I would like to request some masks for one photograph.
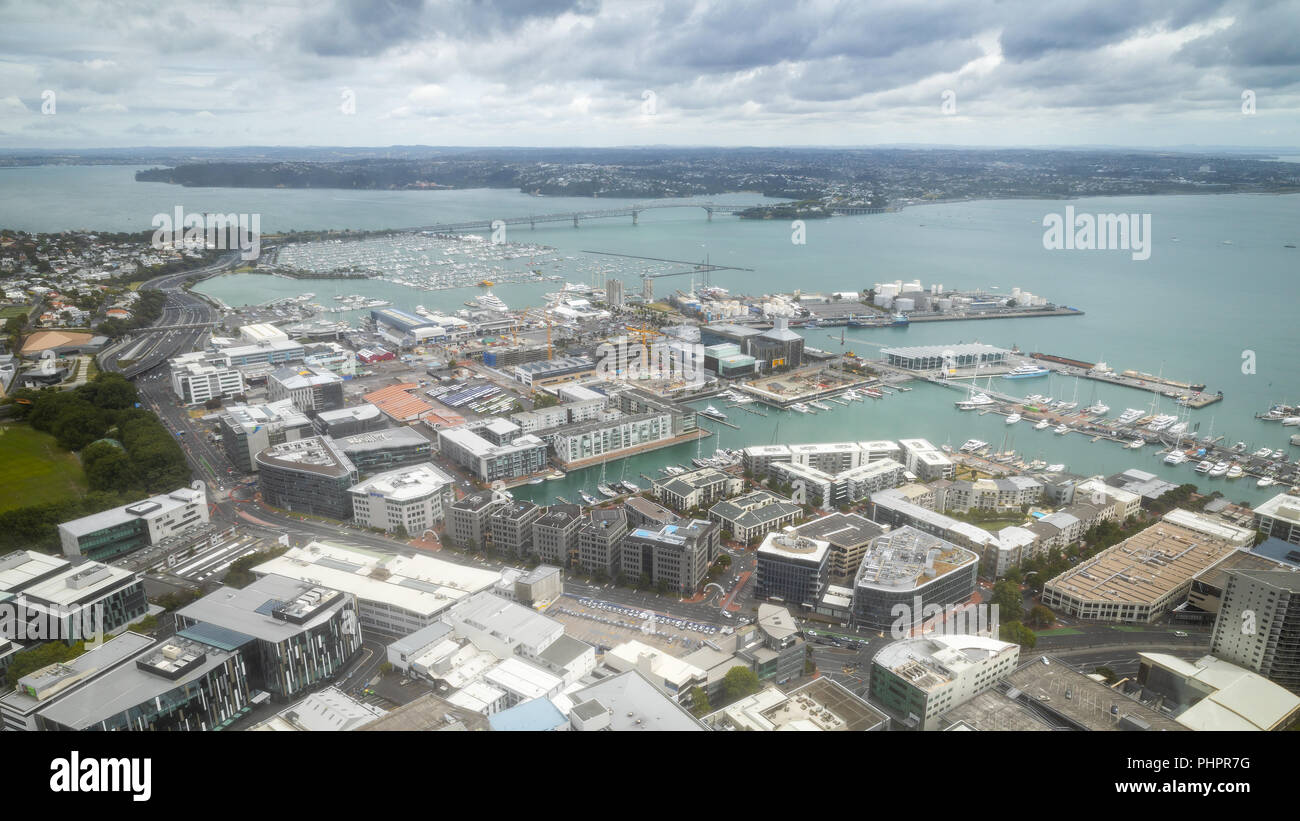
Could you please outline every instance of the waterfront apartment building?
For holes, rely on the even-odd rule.
[[[1276,538],[1288,543],[1300,545],[1300,498],[1287,493],[1281,493],[1255,508],[1254,515],[1254,527],[1260,532],[1271,538]]]
[[[707,576],[708,568],[718,551],[719,529],[717,524],[698,519],[678,524],[670,524],[657,529],[639,528],[630,530],[623,539],[620,551],[621,575],[630,580],[641,579],[657,586],[661,585],[668,591],[676,595],[689,596],[697,592]]]
[[[975,552],[909,526],[902,526],[875,538],[866,551],[854,581],[852,608],[852,619],[855,627],[882,632],[900,630],[910,631],[919,624],[927,607],[943,608],[967,602],[974,592],[978,573],[979,557]],[[912,617],[901,619],[894,609],[898,605],[904,605]]]
[[[291,400],[286,400],[254,405],[236,404],[225,409],[219,421],[224,452],[231,463],[241,472],[253,472],[257,470],[255,455],[273,445],[314,435],[311,420],[295,406]]]
[[[57,528],[64,554],[104,561],[199,530],[209,524],[210,519],[204,483],[197,481],[191,486],[59,524]]]
[[[451,504],[447,520],[446,536],[457,546],[472,546],[480,549],[486,546],[486,540],[491,531],[490,517],[493,511],[505,502],[497,499],[491,491],[476,491]]]
[[[494,551],[516,558],[525,558],[536,553],[533,542],[533,525],[542,515],[543,509],[533,502],[516,500],[508,503],[496,506],[489,515],[489,520]]]
[[[548,437],[555,452],[557,462],[563,465],[587,459],[604,456],[614,456],[622,452],[642,447],[673,438],[673,416],[666,412],[648,412],[591,421],[559,429]]]
[[[679,436],[687,434],[698,429],[696,412],[694,408],[684,404],[660,397],[648,391],[638,388],[627,388],[614,393],[610,398],[610,404],[626,415],[634,415],[650,413],[667,414],[671,419],[672,436]]]
[[[943,491],[941,501],[937,501],[937,507],[944,512],[952,511],[966,513],[971,511],[992,512],[1004,512],[1017,511],[1026,506],[1037,503],[1042,497],[1043,485],[1027,476],[1012,476],[1007,478],[995,479],[959,480],[950,482]]]
[[[176,612],[177,638],[210,645],[226,652],[239,651],[243,656],[251,686],[267,692],[276,700],[290,699],[338,675],[362,647],[356,597],[346,592],[279,575],[266,575],[242,589],[223,587]]]
[[[663,504],[677,511],[687,511],[712,505],[716,502],[739,494],[743,489],[744,479],[714,468],[703,468],[673,477],[667,477],[654,480],[653,491],[656,498]]]
[[[259,487],[264,501],[271,506],[294,512],[301,512],[343,520],[349,519],[353,513],[349,489],[358,482],[360,472],[330,437],[311,437],[272,446],[262,451],[255,457],[259,475]]]
[[[755,476],[769,475],[776,463],[787,463],[799,465],[832,474],[836,474],[886,459],[902,463],[903,457],[899,444],[886,440],[852,442],[754,446],[743,449],[742,465]]]
[[[399,529],[412,536],[420,536],[445,520],[453,500],[455,483],[453,478],[432,464],[423,464],[404,467],[374,475],[350,488],[353,519],[357,524],[390,532]]]
[[[510,421],[519,426],[522,433],[539,434],[543,432],[551,432],[566,426],[599,420],[604,417],[607,404],[607,398],[600,396],[527,411],[521,411],[510,415]]]
[[[889,526],[877,524],[857,514],[830,513],[794,528],[798,535],[827,542],[830,547],[828,567],[831,581],[837,583],[851,583],[873,539],[889,531]]]
[[[802,508],[786,499],[765,490],[755,490],[736,497],[718,502],[709,509],[709,519],[719,524],[722,530],[731,533],[731,538],[746,544],[763,537],[770,532],[783,529],[803,516]]]
[[[1019,645],[984,636],[939,634],[905,639],[890,643],[877,652],[872,661],[871,674],[871,692],[877,702],[893,712],[904,727],[924,731],[939,727],[939,717],[992,687],[1015,670],[1019,660]]]
[[[273,402],[289,399],[295,407],[304,412],[336,410],[343,407],[343,378],[329,370],[304,366],[277,369],[268,376],[267,383],[268,399]]]
[[[927,440],[918,438],[900,439],[899,444],[903,452],[903,463],[908,471],[923,481],[952,478],[955,473],[955,465],[942,451]]]
[[[510,480],[540,472],[547,467],[547,445],[543,440],[532,434],[519,434],[519,426],[505,420],[496,419],[486,422],[474,423],[438,430],[439,449],[445,457],[469,471],[482,481]]]
[[[200,405],[213,399],[231,397],[244,393],[245,385],[242,373],[237,369],[221,362],[208,362],[208,356],[200,351],[174,358],[169,362],[172,390],[184,405]]]
[[[622,508],[595,508],[590,513],[590,519],[579,532],[578,567],[582,572],[614,579],[621,573],[621,545],[627,530],[626,514]]]
[[[1150,623],[1186,600],[1195,576],[1229,558],[1237,548],[1228,542],[1209,538],[1201,533],[1162,521],[1109,548],[1045,583],[1042,592],[1043,603],[1054,610],[1080,619],[1137,623]]]
[[[1258,673],[1295,693],[1300,693],[1300,576],[1289,570],[1236,569],[1229,571],[1211,641],[1211,655]]]
[[[578,562],[579,534],[587,519],[583,516],[581,506],[569,504],[555,504],[548,507],[533,523],[533,549],[542,561],[561,567],[568,567]]]
[[[756,572],[756,596],[780,602],[791,608],[815,609],[828,584],[830,547],[828,542],[801,536],[791,530],[768,534],[757,551]]]
[[[825,471],[795,463],[772,463],[771,475],[797,489],[802,484],[805,502],[826,511],[861,501],[876,491],[896,487],[905,481],[905,471],[902,465],[889,458],[867,463],[832,474]],[[800,501],[796,492],[795,502]]]

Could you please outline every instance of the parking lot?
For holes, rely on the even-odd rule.
[[[706,640],[731,633],[734,629],[688,619],[684,619],[599,600],[566,594],[545,611],[546,615],[564,624],[569,635],[593,645],[602,651],[627,641],[635,640],[679,655],[684,651],[696,649]]]

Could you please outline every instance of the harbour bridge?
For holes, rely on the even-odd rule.
[[[496,225],[528,225],[533,229],[538,223],[571,222],[576,229],[582,220],[617,218],[630,216],[634,225],[638,223],[640,213],[654,209],[677,208],[700,208],[706,212],[707,218],[711,222],[714,213],[734,214],[760,206],[750,205],[728,205],[713,203],[664,203],[660,204],[636,204],[624,207],[543,214],[437,225],[408,229],[410,231],[444,234],[493,230]],[[891,209],[863,206],[831,206],[832,214],[861,214],[882,213]]]

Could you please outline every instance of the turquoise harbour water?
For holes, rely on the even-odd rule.
[[[1277,401],[1300,402],[1299,280],[1300,246],[1300,195],[1207,195],[1084,199],[1071,201],[1003,200],[912,207],[897,213],[807,221],[805,245],[793,245],[788,221],[743,221],[721,214],[708,223],[701,208],[666,209],[642,213],[638,227],[623,219],[512,229],[509,239],[553,245],[569,257],[593,250],[736,265],[756,271],[716,273],[712,282],[736,293],[855,290],[898,279],[942,284],[948,290],[982,287],[1009,293],[1014,286],[1085,311],[1085,316],[918,324],[902,329],[847,329],[844,346],[870,358],[881,345],[947,344],[976,341],[1108,363],[1224,391],[1225,400],[1190,414],[1204,436],[1207,432],[1300,456],[1287,442],[1296,429],[1257,421],[1253,415]],[[592,199],[538,198],[503,190],[412,192],[196,189],[133,181],[131,167],[28,167],[0,170],[0,227],[46,232],[70,229],[145,230],[154,214],[174,209],[261,213],[263,229],[382,228],[594,208]],[[1196,475],[1189,464],[1166,466],[1152,446],[1133,452],[1113,443],[1004,424],[1003,417],[958,412],[955,392],[918,383],[915,390],[810,416],[768,409],[766,419],[738,410],[728,413],[740,431],[704,422],[721,434],[704,442],[704,449],[784,442],[838,441],[919,436],[956,445],[973,436],[1010,449],[1085,473],[1111,473],[1133,466],[1223,492],[1232,500],[1257,502],[1275,494],[1278,488],[1256,489],[1253,480],[1228,481]],[[396,307],[454,310],[478,291],[472,288],[427,292],[369,280],[301,281],[246,274],[210,279],[199,289],[235,306],[313,291],[323,305],[335,294],[358,293],[391,300]],[[1044,214],[1063,212],[1068,203],[1079,213],[1150,213],[1153,227],[1151,259],[1135,262],[1126,251],[1048,251],[1042,245]],[[654,475],[662,464],[690,462],[697,449],[693,443],[608,463],[605,475],[645,484],[638,473]],[[1103,400],[1115,416],[1127,407],[1150,409],[1152,393],[1079,380],[1079,404]],[[541,501],[595,487],[602,469],[596,467],[514,492]],[[1051,379],[993,380],[998,391],[1073,397],[1075,385]],[[497,286],[493,291],[513,308],[534,304],[560,283]],[[839,351],[840,328],[804,330],[810,346]],[[689,286],[689,277],[657,280],[657,295]],[[696,201],[755,203],[756,195],[735,194]],[[1157,412],[1178,413],[1171,399],[1158,397]],[[1245,351],[1254,352],[1255,374],[1242,372]],[[625,277],[627,293],[639,293],[639,280]]]

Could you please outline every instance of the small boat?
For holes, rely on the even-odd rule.
[[[1022,418],[1021,414],[1017,413],[1013,413],[1007,417],[1004,424],[1011,425],[1018,423]]]
[[[1262,448],[1258,450],[1252,455],[1258,458],[1267,458],[1271,456],[1272,451],[1268,448]]]
[[[1224,476],[1229,471],[1229,463],[1224,461],[1220,461],[1213,466],[1209,472],[1209,476],[1215,478]]]
[[[1071,431],[1067,424],[1061,424],[1054,428],[1054,433],[1060,435],[1064,435]]]
[[[810,401],[808,404],[809,406],[820,410],[827,411],[833,410],[831,407],[819,401]]]
[[[1164,462],[1168,464],[1181,464],[1187,460],[1187,455],[1183,451],[1173,450],[1164,458]]]
[[[812,412],[807,406],[802,403],[795,403],[790,406],[790,409],[800,413],[808,413]]]
[[[1041,420],[1041,421],[1034,425],[1034,429],[1039,430],[1044,430],[1050,427],[1050,422],[1046,419]]]
[[[1232,464],[1225,475],[1225,478],[1230,479],[1236,479],[1241,477],[1244,473],[1243,468],[1237,464]]]
[[[596,489],[599,493],[608,498],[616,498],[619,494],[612,488],[606,484],[601,484],[597,485]]]
[[[1066,470],[1066,465],[1063,463],[1059,463],[1046,466],[1046,472],[1057,473],[1062,472]]]
[[[987,447],[988,443],[977,439],[969,439],[961,446],[960,450],[963,452],[972,453],[981,449]]]
[[[1284,426],[1300,426],[1300,416],[1290,416],[1282,419],[1280,423]]]
[[[712,405],[708,405],[704,410],[700,411],[701,414],[715,419],[724,420],[727,418],[726,414],[720,411]]]
[[[1207,473],[1214,468],[1213,463],[1207,460],[1203,460],[1194,467],[1195,472],[1203,474]]]
[[[1145,440],[1139,437],[1134,439],[1128,443],[1127,443],[1126,447],[1130,449],[1139,449],[1146,444]]]
[[[546,481],[545,477],[536,477],[528,481],[528,484],[533,485],[540,484]]]
[[[714,466],[713,460],[700,457],[702,458],[693,458],[691,461],[696,468],[705,468]]]
[[[1110,407],[1100,402],[1099,401],[1086,409],[1088,413],[1096,415],[1103,415],[1110,411]]]
[[[1116,420],[1118,424],[1125,425],[1130,424],[1141,418],[1145,414],[1141,410],[1129,408],[1124,411]]]
[[[562,479],[566,477],[566,474],[558,469],[553,471],[547,475],[547,479],[551,480]]]
[[[954,404],[961,410],[971,410],[990,406],[997,403],[985,393],[979,392],[967,399],[958,401]]]
[[[1256,483],[1257,487],[1263,488],[1272,486],[1275,482],[1274,478],[1268,477],[1261,477]]]
[[[952,454],[953,450],[952,446],[948,444],[941,445],[941,450],[945,453]]]
[[[594,505],[598,503],[598,499],[586,491],[580,490],[578,494],[585,504]]]

